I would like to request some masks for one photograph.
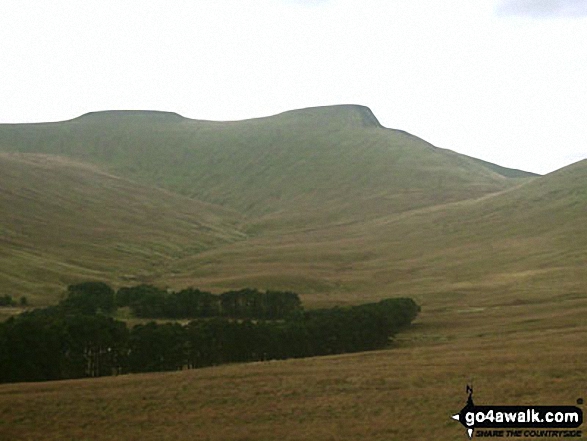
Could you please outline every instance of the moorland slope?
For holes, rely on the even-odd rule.
[[[296,110],[269,117],[230,122],[218,122],[191,120],[172,113],[133,111],[111,111],[90,113],[69,121],[43,124],[0,125],[0,151],[53,154],[69,157],[104,167],[110,173],[238,211],[251,219],[250,230],[256,232],[271,227],[279,231],[366,219],[386,214],[476,197],[515,185],[520,177],[533,176],[528,173],[504,168],[436,147],[408,133],[382,127],[369,108],[353,104]]]
[[[15,296],[27,295],[31,303],[37,305],[56,301],[66,285],[83,279],[126,280],[129,284],[150,280],[156,275],[173,270],[167,265],[179,256],[193,255],[221,244],[243,239],[244,235],[238,231],[239,215],[223,208],[200,202],[162,190],[144,186],[106,173],[93,166],[62,157],[33,154],[0,154],[0,284],[2,292]]]
[[[584,398],[584,374],[587,367],[587,299],[586,160],[539,178],[434,147],[406,133],[382,128],[369,110],[355,106],[298,110],[258,120],[224,123],[187,120],[175,114],[135,112],[89,114],[68,122],[29,126],[0,126],[0,150],[12,152],[0,154],[0,260],[1,284],[37,294],[34,303],[51,302],[56,297],[44,295],[80,278],[102,279],[118,285],[140,280],[176,288],[277,287],[299,291],[306,306],[356,303],[399,295],[413,297],[423,308],[414,326],[396,339],[390,350],[293,360],[220,366],[190,371],[35,384],[13,384],[0,386],[0,439],[103,439],[314,440],[318,439],[379,440],[464,439],[463,427],[449,417],[466,403],[465,385],[474,383],[476,404],[541,405],[574,405]]]
[[[584,226],[587,197],[584,184],[587,177],[587,161],[583,161],[510,189],[478,198],[419,209],[366,221],[282,235],[278,238],[268,235],[216,249],[179,261],[177,277],[185,278],[188,274],[220,284],[251,284],[279,288],[294,286],[314,301],[327,303],[333,300],[355,302],[366,297],[378,298],[390,295],[413,295],[425,304],[432,299],[444,303],[470,297],[475,302],[496,301],[497,297],[511,301],[547,294],[572,295],[582,291],[587,278],[584,268],[587,263],[587,236]]]
[[[3,164],[4,209],[0,218],[5,240],[13,240],[3,251],[7,263],[3,268],[3,288],[17,295],[36,292],[47,282],[51,292],[80,277],[102,277],[115,285],[132,280],[179,284],[218,288],[237,284],[294,289],[302,293],[354,290],[371,274],[349,270],[348,262],[358,265],[389,240],[365,239],[348,248],[349,237],[364,229],[369,239],[379,235],[378,226],[394,216],[501,192],[536,177],[529,173],[505,168],[436,147],[406,132],[383,128],[369,108],[352,104],[296,110],[265,118],[231,122],[194,121],[173,113],[145,111],[111,111],[90,113],[67,122],[0,125],[0,148]],[[237,238],[249,238],[236,252],[223,246]],[[294,236],[297,244],[284,252],[280,246]],[[331,244],[317,254],[313,249],[326,239]],[[269,259],[269,264],[254,267],[257,261]],[[342,271],[348,280],[337,280]],[[162,247],[166,265],[161,264]],[[378,254],[389,256],[388,250]]]

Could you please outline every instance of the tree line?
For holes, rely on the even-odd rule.
[[[69,286],[67,297],[57,306],[29,311],[0,324],[0,382],[37,381],[103,376],[137,372],[166,371],[217,365],[227,363],[303,357],[378,349],[386,346],[394,335],[409,325],[419,311],[419,306],[410,298],[396,298],[357,306],[305,311],[300,307],[283,319],[257,319],[252,314],[247,317],[239,305],[236,316],[205,315],[184,325],[175,322],[159,324],[155,322],[137,325],[129,329],[124,322],[113,319],[110,315],[116,307],[117,301],[112,289],[104,284],[92,283]],[[239,298],[238,304],[247,304],[246,295],[231,294],[225,298]]]
[[[282,319],[303,309],[298,295],[292,292],[272,291],[261,292],[255,289],[247,288],[235,291],[230,291],[217,295],[191,287],[177,292],[164,290],[154,286],[145,284],[129,287],[122,287],[115,293],[112,288],[102,282],[87,282],[68,287],[68,297],[64,300],[64,306],[88,313],[93,313],[97,311],[110,312],[119,307],[129,307],[135,316],[141,318],[159,318],[182,319],[218,317],[261,319],[275,320]]]

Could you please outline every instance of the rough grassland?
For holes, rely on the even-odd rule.
[[[397,250],[380,250],[389,240],[380,241],[381,223],[415,210],[423,210],[502,191],[532,178],[528,173],[504,168],[435,147],[408,133],[382,128],[368,108],[350,105],[297,110],[266,118],[234,122],[198,121],[163,112],[96,112],[63,123],[0,125],[0,151],[7,151],[0,158],[0,244],[0,289],[16,297],[27,295],[35,304],[53,302],[67,284],[84,279],[102,279],[117,286],[140,282],[151,282],[180,289],[192,284],[207,289],[248,286],[289,288],[304,294],[353,292],[359,296],[384,294],[363,283],[374,278],[386,284],[385,270],[364,272],[359,266],[385,265]],[[247,239],[235,249],[224,245]]]
[[[0,291],[16,298],[25,294],[33,305],[53,303],[62,292],[65,285],[87,279],[137,283],[150,280],[158,274],[172,271],[167,265],[180,256],[193,255],[220,244],[240,240],[245,236],[237,230],[239,216],[227,210],[164,191],[140,185],[66,158],[44,155],[0,154]]]
[[[424,306],[430,301],[451,305],[486,304],[529,301],[554,296],[583,294],[587,281],[587,237],[585,227],[587,199],[587,160],[506,191],[477,199],[438,206],[380,218],[370,221],[276,236],[269,235],[225,246],[183,259],[177,265],[179,272],[165,280],[170,283],[184,285],[196,280],[226,286],[244,284],[281,289],[291,284],[302,293],[306,303],[357,302],[394,295],[411,295]]]
[[[473,382],[477,404],[555,404],[574,405],[577,398],[586,396],[584,375],[587,362],[587,333],[583,312],[587,306],[587,298],[558,300],[532,305],[424,311],[414,328],[402,336],[393,349],[368,353],[264,363],[241,364],[180,372],[37,384],[0,385],[0,435],[1,439],[84,440],[345,440],[395,441],[430,439],[456,440],[465,439],[464,428],[449,418],[466,403],[465,384]]]
[[[0,440],[359,440],[364,441],[465,440],[464,427],[449,418],[466,404],[465,384],[473,382],[476,404],[574,405],[579,398],[587,399],[587,270],[587,160],[540,178],[521,179],[522,174],[424,145],[409,135],[383,129],[362,109],[343,107],[332,113],[319,109],[242,123],[187,122],[177,115],[165,115],[144,137],[145,167],[126,158],[133,149],[116,149],[112,142],[82,144],[99,134],[110,114],[89,115],[71,125],[56,125],[55,135],[69,131],[78,144],[66,144],[49,137],[44,152],[36,141],[48,133],[0,130],[0,146],[29,137],[37,153],[59,154],[93,162],[62,167],[63,157],[49,161],[60,171],[52,173],[33,156],[0,156],[3,199],[23,203],[11,218],[2,211],[2,237],[12,246],[0,248],[2,274],[19,274],[31,267],[37,271],[67,262],[72,266],[45,280],[59,286],[75,277],[85,276],[80,262],[88,262],[87,271],[99,277],[108,274],[98,256],[109,257],[114,283],[124,283],[124,274],[156,275],[146,280],[178,289],[190,285],[219,290],[229,287],[288,288],[299,292],[307,306],[322,306],[369,301],[396,295],[413,297],[424,308],[411,330],[401,334],[389,350],[309,359],[222,366],[191,371],[48,383],[0,385]],[[220,175],[229,180],[213,181],[212,163],[188,166],[196,148],[176,143],[173,156],[157,149],[157,136],[173,128],[190,140],[199,130],[218,144],[205,155],[218,160]],[[352,169],[354,148],[367,139],[388,139],[367,144],[362,169]],[[233,144],[231,140],[256,138],[278,161],[253,154],[255,143]],[[143,185],[148,182],[208,201],[207,205]],[[281,141],[293,128],[302,121],[307,126],[290,145]],[[111,175],[124,169],[143,186]],[[304,219],[305,207],[320,207],[312,221]],[[134,130],[153,114],[142,114],[129,127]],[[121,250],[110,251],[121,240],[128,249],[128,259]],[[310,171],[313,163],[322,165],[295,180],[292,172]],[[173,160],[182,166],[176,181],[173,177]],[[333,177],[326,172],[347,167],[349,171]],[[315,155],[304,167],[296,162],[307,155]],[[324,149],[342,145],[339,156]],[[297,157],[291,151],[300,145],[305,154]],[[308,195],[307,188],[319,183],[319,191]],[[86,226],[106,228],[88,235]],[[422,174],[415,173],[412,165],[423,163]],[[276,190],[266,207],[259,202]],[[329,131],[336,144],[325,143]],[[66,223],[67,233],[59,230],[60,221]],[[50,210],[52,202],[66,210]],[[363,197],[376,187],[373,199]],[[196,228],[194,219],[210,229]],[[248,136],[237,138],[244,126]],[[320,115],[322,125],[311,126]],[[353,189],[348,178],[358,179]],[[82,257],[75,261],[70,250]]]

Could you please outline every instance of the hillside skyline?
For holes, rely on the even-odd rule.
[[[61,0],[43,4],[5,1],[0,8],[0,71],[1,123],[67,120],[93,110],[122,109],[150,109],[177,112],[190,118],[220,121],[232,121],[272,115],[292,109],[343,103],[368,104],[384,126],[405,130],[442,147],[505,166],[543,174],[587,157],[587,132],[581,116],[587,114],[587,64],[582,47],[575,42],[587,40],[585,7],[576,0],[541,2],[514,0],[454,0],[436,3],[425,0],[406,2],[332,0],[253,0],[245,4],[234,0],[222,0],[212,3],[181,0],[174,2],[80,2]]]
[[[1,282],[15,292],[36,293],[34,299],[46,303],[57,297],[64,281],[73,282],[92,274],[117,285],[130,280],[176,286],[200,285],[210,290],[246,286],[296,290],[319,304],[325,292],[345,301],[366,295],[374,300],[393,285],[419,292],[435,291],[440,285],[428,285],[439,274],[468,274],[470,286],[483,285],[484,258],[502,271],[517,260],[516,274],[531,270],[537,261],[545,268],[554,265],[571,272],[577,262],[550,256],[575,254],[580,238],[576,216],[581,203],[580,179],[584,161],[544,176],[504,167],[435,146],[404,131],[385,128],[367,106],[341,105],[294,110],[265,118],[228,122],[191,120],[174,113],[146,111],[93,112],[68,121],[43,124],[0,125],[0,165],[2,169],[3,205],[12,207],[0,220],[7,251]],[[507,255],[482,254],[463,261],[461,256],[473,243],[485,249],[509,248]],[[569,243],[547,233],[553,219],[560,219],[557,229],[577,238]],[[543,244],[534,258],[523,245],[534,241]],[[446,291],[461,285],[446,278]],[[409,275],[417,267],[419,276]],[[50,288],[43,296],[43,285]],[[367,295],[360,287],[369,287]]]
[[[90,110],[84,113],[75,115],[61,119],[47,120],[42,120],[31,122],[0,122],[0,126],[11,126],[40,125],[69,122],[94,117],[100,117],[108,116],[112,117],[121,116],[147,116],[171,118],[175,118],[188,121],[215,123],[235,123],[259,120],[263,120],[278,116],[297,112],[310,111],[314,109],[355,108],[365,109],[369,116],[380,128],[393,130],[423,139],[416,134],[413,134],[400,128],[391,127],[383,125],[370,107],[363,104],[351,103],[337,103],[339,104],[319,105],[285,110],[281,112],[273,114],[256,116],[238,119],[208,119],[188,116],[172,110],[149,109],[143,108],[122,108],[110,109]],[[538,176],[547,174],[578,162],[587,158],[587,153],[584,158],[582,155],[575,155],[573,160],[564,164],[557,168],[553,168],[546,172],[536,172],[526,168],[511,167],[503,164],[486,160],[481,157],[477,157],[469,155],[465,152],[454,150],[449,147],[437,146],[433,146],[470,157],[483,163],[496,165],[505,169],[518,170]]]
[[[34,316],[33,308],[58,305],[70,285],[94,280],[116,289],[149,283],[162,293],[192,287],[218,294],[246,287],[297,293],[307,311],[324,308],[342,311],[388,298],[409,297],[422,309],[412,326],[378,351],[216,366],[164,373],[0,385],[0,403],[5,410],[0,436],[9,439],[158,439],[262,440],[371,439],[453,439],[463,435],[461,426],[449,418],[465,402],[465,387],[473,377],[479,403],[575,403],[584,383],[586,344],[587,237],[585,227],[587,159],[540,177],[439,148],[404,131],[384,128],[366,106],[340,106],[293,111],[261,119],[233,122],[192,121],[171,113],[133,112],[92,113],[66,122],[0,126],[0,295],[14,305],[0,308],[3,342],[0,357],[14,368],[10,355],[30,352],[28,327],[19,328],[20,317]],[[111,314],[133,329],[183,329],[180,323],[155,324],[126,306]],[[36,334],[63,348],[52,336],[74,335],[50,325]],[[23,333],[7,334],[18,327]]]

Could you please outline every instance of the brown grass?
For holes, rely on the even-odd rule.
[[[587,366],[587,325],[584,319],[587,296],[555,297],[531,304],[428,308],[424,310],[412,329],[401,335],[390,350],[316,358],[223,366],[190,371],[47,383],[0,385],[0,439],[89,440],[374,440],[466,439],[463,427],[449,418],[466,403],[465,385],[473,381],[477,404],[574,405],[577,399],[585,396],[585,370]]]
[[[573,405],[578,398],[586,398],[587,344],[587,241],[585,218],[587,163],[583,162],[508,191],[477,199],[415,209],[405,213],[389,210],[363,220],[354,215],[321,228],[313,224],[305,230],[297,224],[281,231],[253,221],[257,237],[244,239],[237,221],[212,230],[224,216],[205,207],[125,181],[68,166],[65,175],[86,188],[67,194],[65,207],[85,206],[87,191],[96,196],[86,221],[94,223],[97,213],[107,211],[111,217],[98,218],[96,236],[104,238],[97,248],[84,246],[89,238],[76,221],[68,225],[76,234],[57,228],[67,222],[60,204],[56,213],[41,195],[63,196],[61,188],[51,186],[48,177],[33,182],[33,201],[54,216],[54,224],[46,226],[35,209],[25,225],[16,217],[2,237],[34,244],[0,249],[4,287],[39,280],[63,287],[71,276],[107,276],[120,285],[127,270],[162,285],[180,289],[190,285],[217,291],[229,287],[283,288],[298,291],[309,307],[363,302],[396,295],[413,297],[424,309],[412,329],[397,338],[394,347],[383,351],[287,361],[232,365],[182,372],[36,384],[0,385],[0,440],[352,440],[465,440],[464,429],[449,417],[465,404],[465,385],[473,380],[477,404]],[[29,193],[19,194],[18,161],[5,155],[4,182],[10,182],[24,208],[18,215],[27,216]],[[20,164],[32,177],[52,172],[38,164]],[[167,204],[164,219],[155,219],[159,205],[143,211],[156,201]],[[275,227],[289,220],[276,214],[262,219]],[[211,231],[195,229],[202,211]],[[140,206],[129,221],[121,221],[132,206]],[[22,293],[35,292],[35,286],[20,286]],[[65,240],[74,242],[70,248],[59,248]],[[123,239],[125,248],[111,251]],[[172,213],[181,210],[182,224]],[[126,224],[124,233],[112,234]],[[47,240],[58,243],[44,248]]]

